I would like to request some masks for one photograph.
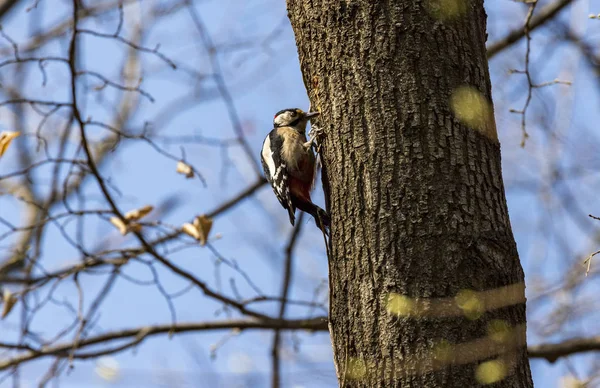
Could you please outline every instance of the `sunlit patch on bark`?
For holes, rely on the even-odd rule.
[[[401,316],[408,316],[414,313],[414,308],[415,303],[408,297],[395,293],[391,293],[388,297],[387,305],[387,309],[390,313]]]
[[[507,367],[504,361],[500,360],[494,360],[485,362],[477,366],[475,373],[476,380],[480,383],[486,385],[495,383],[505,378],[507,374]]]
[[[509,323],[504,320],[493,320],[488,323],[487,330],[489,338],[493,341],[497,343],[505,343],[509,342],[513,338],[514,334],[512,329]]]
[[[454,90],[450,98],[450,104],[455,117],[465,125],[480,132],[497,141],[497,134],[491,102],[475,88],[468,86],[462,86]]]
[[[350,358],[347,363],[346,368],[345,375],[347,379],[354,380],[359,380],[365,378],[367,371],[367,367],[366,363],[363,359],[359,358]]]
[[[427,4],[427,8],[430,14],[435,18],[442,21],[449,20],[453,20],[465,15],[467,12],[470,0],[428,0],[426,4]]]
[[[469,290],[461,290],[456,296],[455,300],[457,305],[463,312],[464,316],[471,320],[475,320],[481,317],[485,311],[485,307],[484,303],[480,297],[475,291]]]
[[[434,346],[433,351],[433,356],[434,360],[442,363],[447,364],[451,363],[452,357],[453,347],[451,343],[446,340],[442,340],[441,342]]]
[[[394,315],[408,317],[429,317],[438,318],[458,316],[464,316],[471,320],[479,319],[488,311],[525,302],[523,282],[515,284],[482,291],[476,291],[467,289],[459,290],[455,296],[439,298],[413,298],[393,292],[387,295],[385,302],[387,312]],[[496,322],[487,330],[497,336],[501,336],[504,332],[504,325],[508,323]],[[506,330],[511,330],[508,326]]]

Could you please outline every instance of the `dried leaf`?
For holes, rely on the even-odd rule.
[[[189,223],[184,223],[182,226],[182,231],[197,240],[201,237],[200,236],[198,229],[193,225]]]
[[[126,235],[130,232],[140,232],[142,229],[142,225],[136,222],[129,222],[125,223],[120,219],[117,217],[111,217],[109,220],[119,231],[122,235]]]
[[[209,218],[204,215],[202,215],[195,218],[193,222],[194,226],[195,226],[199,233],[198,239],[201,245],[204,246],[208,240],[208,236],[212,227],[213,221]]]
[[[149,205],[148,205],[141,208],[129,211],[124,216],[125,220],[130,221],[136,221],[144,217],[151,212],[154,208],[153,206]]]
[[[208,236],[212,227],[213,221],[209,218],[204,215],[202,215],[195,218],[192,224],[186,223],[182,225],[182,231],[192,237],[199,241],[202,246],[204,246],[208,240]]]
[[[128,229],[127,226],[120,218],[116,217],[111,217],[109,220],[119,231],[122,235],[124,235],[128,233]]]
[[[178,161],[177,166],[176,172],[185,175],[187,179],[195,177],[194,176],[194,172],[191,166],[187,164],[183,161]]]
[[[20,135],[20,132],[15,132],[5,131],[1,133],[0,134],[0,157],[5,153],[9,146],[12,140]]]
[[[18,300],[16,296],[11,293],[8,289],[4,289],[3,294],[3,308],[2,312],[1,319],[4,319],[10,312]]]
[[[127,226],[127,232],[140,232],[142,229],[142,225],[138,223],[132,222],[134,223],[129,223]]]

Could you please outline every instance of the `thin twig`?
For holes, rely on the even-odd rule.
[[[304,211],[300,213],[285,250],[285,256],[286,256],[283,273],[283,277],[281,289],[281,301],[278,316],[279,320],[284,318],[287,304],[287,300],[291,284],[293,263],[293,257],[294,249],[302,228],[304,215]],[[280,349],[281,335],[280,330],[275,329],[274,334],[271,352],[272,360],[272,375],[271,384],[272,388],[278,388],[281,386],[280,359]]]
[[[573,0],[559,0],[554,3],[547,6],[538,13],[536,17],[531,20],[529,24],[528,32],[530,32],[550,21],[563,9],[575,1]],[[506,37],[499,40],[488,45],[487,50],[487,57],[490,59],[505,49],[511,46],[527,35],[526,31],[522,28],[517,28],[509,33]]]

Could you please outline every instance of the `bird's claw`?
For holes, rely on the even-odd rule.
[[[319,126],[313,125],[311,128],[310,132],[309,130],[309,135],[311,138],[312,139],[316,139],[321,137],[325,135],[324,134],[323,130]]]
[[[306,151],[308,152],[315,143],[315,138],[310,138],[312,139],[304,143],[303,144],[303,145]]]
[[[320,127],[313,125],[312,126],[310,132],[309,130],[309,135],[310,139],[308,142],[304,143],[304,147],[305,147],[307,151],[314,145],[315,149],[318,149],[320,141],[320,139],[324,136],[324,132],[323,131]]]

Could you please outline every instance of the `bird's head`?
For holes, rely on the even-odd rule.
[[[288,126],[294,128],[300,132],[304,133],[308,121],[313,118],[319,115],[319,112],[305,112],[300,109],[294,108],[292,109],[284,109],[280,111],[275,114],[273,123],[275,127],[283,127]]]

